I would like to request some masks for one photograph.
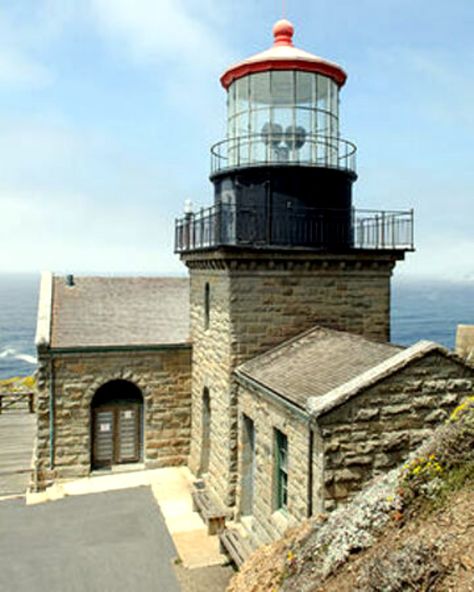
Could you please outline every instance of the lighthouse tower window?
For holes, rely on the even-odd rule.
[[[209,327],[210,307],[210,288],[209,283],[206,282],[204,290],[204,328],[206,331]]]

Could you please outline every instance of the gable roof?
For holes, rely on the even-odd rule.
[[[456,361],[457,363],[464,364],[460,358],[442,346],[434,342],[423,340],[416,343],[410,347],[399,352],[386,360],[362,373],[346,383],[339,386],[319,397],[312,397],[307,400],[306,410],[315,418],[322,415],[343,404],[362,390],[367,388],[411,363],[419,359],[432,352],[438,352]]]
[[[338,388],[399,353],[401,348],[391,344],[373,341],[358,335],[324,328],[318,326],[247,362],[238,367],[237,374],[247,377],[302,408],[306,407],[308,400],[317,399]]]
[[[52,348],[72,348],[161,345],[181,344],[189,342],[189,280],[185,278],[139,277],[90,277],[78,276],[73,278],[73,285],[69,287],[64,277],[52,277],[50,344]]]

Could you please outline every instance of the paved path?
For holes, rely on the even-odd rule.
[[[36,420],[36,415],[23,412],[5,412],[0,415],[0,497],[17,494],[24,494],[29,484]]]
[[[134,489],[70,497],[57,501],[26,507],[23,500],[9,500],[0,503],[0,591],[7,592],[179,592],[180,588],[175,577],[172,562],[176,552],[152,493],[147,486]]]
[[[96,493],[145,486],[150,486],[183,565],[188,568],[199,568],[220,565],[227,562],[226,557],[220,553],[218,536],[209,536],[207,527],[197,512],[194,512],[191,495],[195,478],[186,466],[150,470],[132,471],[102,475],[95,475],[73,481],[58,482],[44,492],[27,494],[27,504],[36,504],[59,499],[69,496],[88,495]]]

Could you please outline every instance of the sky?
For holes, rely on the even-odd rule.
[[[174,218],[181,215],[185,200],[190,199],[196,207],[211,205],[213,196],[209,175],[209,147],[225,135],[225,92],[219,84],[219,75],[230,65],[272,45],[271,25],[282,16],[282,0],[1,0],[0,11],[0,272],[35,272],[48,269],[60,273],[101,273],[182,274],[186,270],[173,251]],[[354,203],[359,208],[414,210],[416,250],[397,266],[397,277],[474,280],[474,4],[473,0],[286,0],[286,16],[295,24],[295,45],[341,64],[350,77],[341,94],[341,136],[358,144],[358,180],[354,187]]]

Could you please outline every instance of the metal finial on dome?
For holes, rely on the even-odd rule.
[[[286,19],[281,19],[275,23],[273,29],[274,41],[274,45],[282,45],[293,46],[293,42],[292,40],[294,32],[294,27],[292,23]]]

